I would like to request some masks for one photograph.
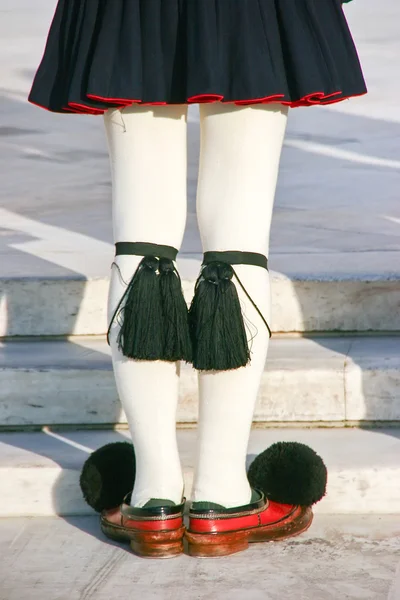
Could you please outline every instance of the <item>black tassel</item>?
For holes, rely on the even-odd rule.
[[[163,359],[169,361],[183,360],[187,362],[192,362],[192,350],[189,330],[188,313],[188,308],[183,294],[181,281],[172,261],[162,257],[159,262],[160,284],[160,289],[164,326],[164,340]]]
[[[222,262],[213,262],[204,266],[195,287],[195,294],[189,311],[190,327],[193,351],[193,366],[200,370],[225,370],[234,369],[247,365],[250,359],[250,355],[242,313],[236,287],[232,280],[234,272],[230,264]]]
[[[121,326],[117,339],[119,349],[126,357],[145,360],[154,360],[163,359],[163,348],[164,344],[163,331],[163,316],[158,272],[159,260],[153,256],[146,256],[142,260],[130,282],[124,296],[126,300],[120,314]]]

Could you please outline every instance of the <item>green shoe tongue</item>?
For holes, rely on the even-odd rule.
[[[142,508],[152,508],[166,506],[176,506],[176,504],[172,501],[168,499],[151,498]]]
[[[256,490],[252,489],[252,494],[251,498],[250,503],[256,502],[261,499],[262,495],[258,492]]]
[[[201,502],[192,502],[192,510],[222,510],[228,508],[224,506],[213,502],[199,501]],[[257,491],[252,489],[252,493],[251,498],[249,504],[257,501],[262,497]]]
[[[226,507],[216,503],[204,501],[201,501],[197,502],[193,502],[192,505],[192,510],[208,510],[217,509],[222,510],[220,509],[225,509]]]

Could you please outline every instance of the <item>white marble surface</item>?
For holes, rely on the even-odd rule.
[[[393,523],[400,527],[400,490],[398,484],[400,476],[400,434],[398,430],[390,429],[375,430],[341,429],[308,430],[300,429],[254,429],[251,434],[248,451],[248,466],[256,456],[276,441],[297,441],[309,445],[323,458],[328,470],[328,484],[326,497],[314,507],[317,514],[394,514]],[[91,451],[113,441],[129,440],[129,432],[95,431],[67,432],[57,431],[54,438],[43,432],[29,433],[0,433],[0,476],[2,483],[2,493],[0,497],[0,517],[21,516],[76,515],[93,514],[92,510],[83,501],[79,486],[79,476],[82,465]],[[196,430],[179,429],[177,434],[185,482],[185,494],[189,498],[193,480]]]
[[[98,519],[89,517],[18,519],[0,519],[0,547],[4,549],[0,566],[1,600],[56,600],[110,600],[116,598],[142,598],[146,600],[175,600],[182,597],[192,600],[278,600],[293,598],[301,600],[397,600],[399,596],[399,568],[400,530],[389,516],[348,517],[335,515],[316,518],[310,530],[298,538],[274,544],[252,544],[246,551],[233,556],[201,561],[184,555],[170,560],[146,560],[136,557],[125,547],[106,539],[99,531]]]
[[[372,352],[365,340],[360,338],[353,341],[347,356],[345,369],[346,415],[349,420],[375,420],[378,414],[385,414],[385,418],[389,420],[400,418],[400,338],[394,338],[386,343],[381,339],[376,338]]]
[[[255,422],[347,423],[357,421],[400,421],[399,373],[400,369],[400,337],[359,337],[272,338],[254,417]],[[64,341],[12,341],[0,344],[0,423],[6,426],[23,426],[49,424],[105,424],[125,422],[115,386],[109,348],[105,340],[88,337]],[[191,366],[181,365],[180,401],[177,418],[179,423],[197,422],[197,373]]]
[[[272,307],[271,330],[276,332],[331,331],[400,331],[400,281],[379,279],[375,280],[312,280],[304,278],[291,280],[277,273],[272,273]],[[105,278],[90,279],[63,277],[49,279],[21,277],[0,280],[0,288],[3,294],[0,300],[0,336],[81,335],[94,335],[105,334],[108,325],[106,311],[109,280]],[[198,260],[187,261],[183,258],[180,262],[182,272],[192,279],[183,279],[183,286],[188,304],[193,296],[194,279],[198,273]],[[191,267],[196,264],[196,271]]]

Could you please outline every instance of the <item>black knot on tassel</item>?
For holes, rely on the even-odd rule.
[[[159,268],[159,259],[154,256],[149,255],[144,257],[141,262],[141,266],[149,269],[153,271],[157,271]]]
[[[220,281],[221,280],[232,280],[234,272],[233,268],[230,264],[226,263],[220,263],[218,268]]]
[[[218,265],[215,263],[210,263],[212,264],[205,265],[203,269],[201,274],[204,280],[217,285],[219,282],[219,278]]]
[[[164,274],[170,272],[174,272],[175,268],[172,260],[165,258],[160,258],[159,263],[159,270],[160,274]]]
[[[231,280],[234,272],[232,267],[230,264],[221,262],[214,262],[208,264],[204,266],[202,273],[202,278],[207,281],[216,285],[217,285],[223,280]]]

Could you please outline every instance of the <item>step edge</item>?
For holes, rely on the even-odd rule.
[[[320,429],[348,429],[367,430],[371,431],[385,429],[396,429],[400,428],[400,420],[376,420],[342,420],[312,421],[308,420],[300,421],[261,421],[253,420],[252,429],[262,430],[267,429],[311,429],[315,430]],[[129,431],[128,423],[122,422],[117,422],[115,423],[69,423],[52,424],[4,425],[0,425],[0,433],[40,433],[47,428],[54,432],[103,431],[109,432],[116,431]],[[176,423],[177,429],[181,431],[197,429],[197,421],[180,421]]]
[[[327,283],[331,284],[350,283],[400,283],[400,274],[396,273],[388,273],[384,275],[381,273],[363,273],[358,276],[355,274],[348,274],[326,275],[321,274],[317,276],[311,273],[308,275],[304,274],[287,274],[277,271],[269,270],[272,282],[287,283],[293,282],[298,283]],[[102,275],[94,276],[87,276],[74,273],[75,274],[53,275],[44,276],[36,275],[0,275],[0,282],[21,283],[58,283],[62,282],[66,283],[97,282],[109,282],[111,277]],[[192,278],[182,278],[182,286],[188,285],[193,286],[197,278]]]

